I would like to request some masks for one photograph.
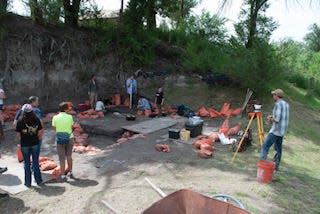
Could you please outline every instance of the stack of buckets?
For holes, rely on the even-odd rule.
[[[268,183],[272,181],[273,173],[274,175],[275,165],[276,167],[275,162],[271,161],[264,160],[260,160],[257,165],[258,166],[257,175],[257,181],[261,183]]]

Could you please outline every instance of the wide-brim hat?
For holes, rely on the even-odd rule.
[[[276,89],[272,91],[271,94],[273,94],[277,95],[277,96],[282,98],[284,95],[284,93],[282,89]]]

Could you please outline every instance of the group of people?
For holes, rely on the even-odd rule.
[[[141,95],[140,94],[138,99],[137,81],[132,74],[126,81],[125,83],[127,95],[127,97],[130,101],[130,105],[129,103],[130,108],[135,107],[139,110],[142,111],[148,110],[152,110],[152,106],[150,100],[149,100],[145,97]],[[105,111],[105,106],[107,103],[107,101],[102,99],[101,96],[98,100],[98,85],[96,79],[96,75],[92,74],[91,78],[89,83],[88,94],[90,101],[91,108],[96,110],[97,111]],[[156,92],[155,94],[155,98],[154,102],[157,106],[157,107],[160,111],[160,113],[164,103],[164,95],[162,87],[159,87]]]
[[[37,185],[42,185],[43,182],[39,165],[39,158],[44,132],[44,125],[42,119],[41,119],[43,115],[39,107],[39,98],[36,96],[31,96],[23,106],[17,112],[13,122],[13,127],[17,134],[17,139],[19,142],[24,162],[24,172],[25,176],[24,183],[25,187],[30,187],[32,182],[32,171]],[[73,130],[73,117],[69,114],[67,114],[68,108],[68,103],[64,102],[59,105],[59,114],[55,115],[52,120],[52,127],[56,132],[57,153],[59,158],[61,175],[61,181],[66,181],[68,176],[72,177],[72,158],[73,136],[72,134]],[[1,109],[2,111],[3,101],[5,97],[2,88],[0,104]],[[8,169],[5,167],[0,168],[0,173],[4,173]],[[67,160],[67,168],[65,171],[66,161]]]
[[[28,100],[17,113],[13,123],[21,148],[24,160],[24,166],[25,178],[24,185],[30,188],[31,184],[32,172],[33,172],[35,180],[38,185],[42,185],[42,179],[38,161],[44,132],[44,125],[41,119],[42,113],[39,107],[39,98],[36,96],[31,96]],[[285,93],[280,89],[276,89],[271,93],[275,102],[272,115],[267,116],[267,120],[272,126],[262,146],[259,159],[263,160],[266,159],[270,148],[273,144],[276,151],[274,158],[276,165],[276,170],[279,169],[282,153],[282,146],[283,138],[287,130],[289,118],[289,105],[283,98]],[[65,101],[59,104],[59,113],[53,117],[51,126],[56,132],[57,153],[59,158],[61,174],[60,181],[66,181],[68,176],[72,177],[72,172],[73,164],[72,159],[73,137],[73,127],[74,121],[72,116],[67,113],[68,109],[68,105]],[[99,107],[100,104],[94,106],[97,101],[97,95],[98,89],[95,75],[93,75],[89,87],[90,104],[94,107]],[[128,96],[134,101],[137,95],[137,83],[132,75],[126,82]],[[5,96],[4,90],[0,88],[0,144],[3,137],[3,120],[2,113]],[[136,106],[140,110],[151,110],[150,102],[144,97],[140,97]],[[164,101],[164,97],[162,88],[158,88],[155,97],[155,102],[160,110]],[[0,167],[0,174],[6,171],[7,167]],[[30,157],[32,157],[32,171],[31,168]],[[0,193],[0,197],[4,194]]]

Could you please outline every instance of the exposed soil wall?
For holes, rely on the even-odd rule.
[[[118,63],[116,55],[112,50],[101,57],[96,54],[96,49],[99,44],[99,38],[95,32],[87,30],[74,29],[48,25],[44,26],[38,25],[28,18],[10,14],[0,21],[4,34],[0,44],[1,48],[0,53],[0,75],[2,87],[4,88],[8,97],[5,103],[21,103],[23,100],[31,95],[36,95],[40,97],[42,108],[47,109],[55,108],[58,103],[64,100],[79,101],[87,98],[87,78],[89,72],[95,73],[99,78],[100,92],[103,96],[114,93],[117,87],[117,79]]]

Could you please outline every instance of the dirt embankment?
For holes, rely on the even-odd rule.
[[[93,73],[98,75],[102,90],[107,91],[113,91],[116,79],[113,74],[118,70],[118,62],[112,49],[102,56],[97,55],[96,50],[100,42],[101,38],[98,33],[91,30],[66,28],[58,26],[48,25],[45,26],[36,24],[30,18],[10,14],[1,21],[1,27],[4,33],[4,37],[0,42],[1,49],[0,54],[0,66],[2,83],[8,97],[7,103],[22,102],[27,97],[33,94],[39,96],[42,101],[43,108],[50,108],[53,103],[47,101],[58,100],[56,101],[78,99],[81,97],[86,97],[87,87],[86,79]]]

